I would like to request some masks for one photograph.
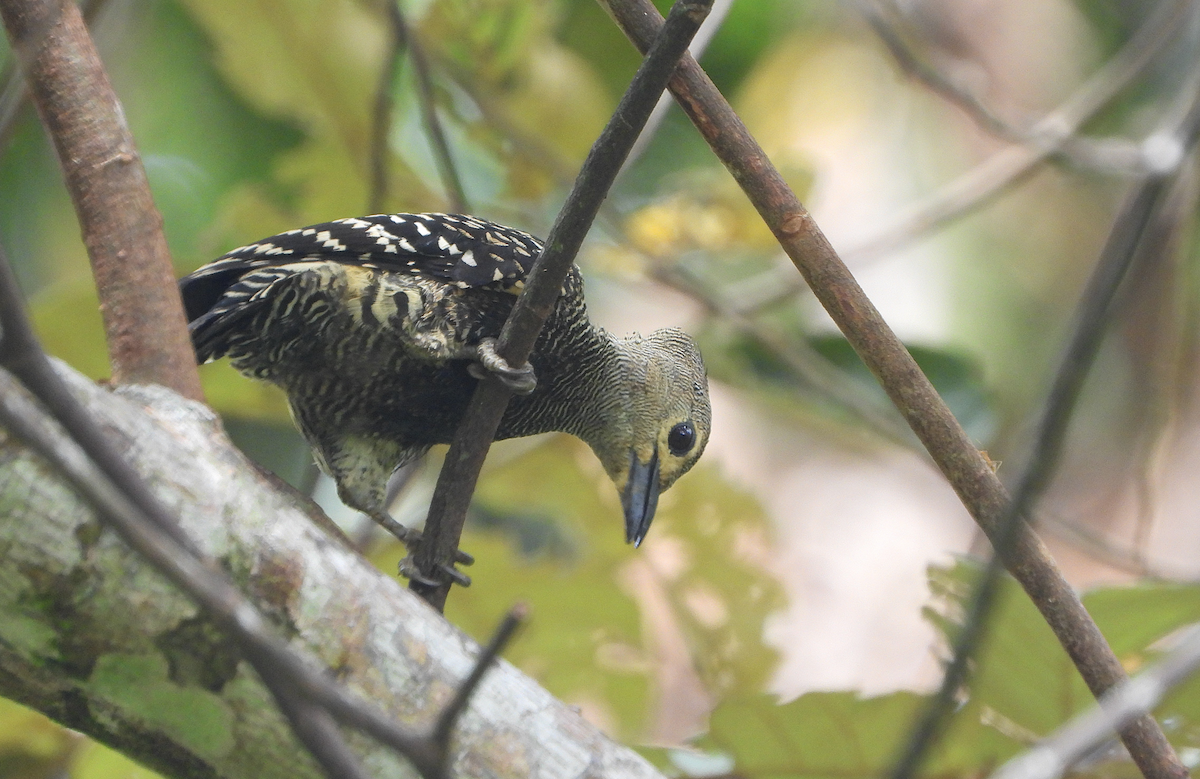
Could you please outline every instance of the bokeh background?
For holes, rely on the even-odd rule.
[[[888,761],[938,671],[982,542],[970,518],[800,280],[737,187],[674,107],[620,178],[580,258],[593,318],[617,333],[681,325],[701,339],[712,382],[715,428],[704,460],[661,500],[658,519],[641,550],[624,546],[618,498],[590,451],[576,439],[548,435],[494,446],[463,544],[477,558],[471,588],[452,592],[447,618],[482,638],[516,600],[529,603],[533,619],[507,657],[616,738],[638,746],[673,773],[772,776],[875,774]],[[725,17],[701,60],[968,429],[1006,475],[1021,458],[1078,296],[1133,175],[1120,154],[1050,158],[987,198],[949,197],[958,214],[931,228],[915,215],[956,181],[1018,147],[904,71],[858,5],[830,0],[739,0],[717,3]],[[93,30],[140,147],[180,276],[232,248],[289,228],[373,211],[447,211],[454,200],[433,149],[410,45],[390,70],[391,28],[385,6],[371,0],[109,0],[92,3]],[[1187,160],[1156,255],[1136,268],[1078,412],[1061,470],[1039,511],[1045,537],[1073,584],[1108,587],[1087,601],[1131,670],[1147,660],[1176,628],[1199,619],[1200,469],[1193,163]],[[635,69],[639,58],[595,0],[403,0],[399,6],[429,65],[433,101],[471,212],[544,236],[579,165]],[[901,0],[872,7],[916,55],[1021,129],[1058,110],[1123,50],[1163,0]],[[0,227],[49,350],[98,380],[109,373],[95,296],[75,219],[34,110],[19,111],[0,159]],[[942,772],[974,773],[1011,754],[1088,703],[1083,686],[1028,603],[1015,593],[1004,601],[972,695],[935,760]],[[385,571],[404,554],[337,502],[290,423],[282,395],[219,364],[204,367],[205,390],[234,438],[253,457],[317,499]],[[1184,13],[1136,76],[1083,125],[1103,149],[1138,150],[1190,88],[1200,37],[1195,14]],[[148,772],[24,709],[0,700],[0,777],[121,777]],[[440,451],[397,481],[396,517],[419,524],[440,462]],[[1200,761],[1195,690],[1175,698],[1171,734],[1190,765]],[[386,195],[373,204],[372,112],[387,78]],[[1128,774],[1118,754],[1096,771]]]

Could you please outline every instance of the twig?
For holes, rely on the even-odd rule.
[[[1012,759],[992,775],[992,779],[1058,779],[1074,764],[1085,757],[1109,738],[1111,733],[1133,720],[1151,712],[1170,690],[1195,673],[1200,664],[1200,628],[1193,627],[1185,636],[1180,644],[1155,665],[1111,690],[1099,701],[1099,705],[1074,719],[1036,746]]]
[[[159,383],[195,400],[203,396],[159,214],[151,197],[146,176],[119,104],[75,3],[52,0],[3,0],[0,9],[11,43],[27,76],[31,94],[55,147],[80,223],[97,284],[114,378],[119,383]]]
[[[544,322],[551,312],[573,260],[620,167],[687,46],[711,6],[712,0],[676,0],[662,34],[655,40],[608,124],[593,146],[555,222],[498,339],[497,352],[511,365],[525,365]],[[440,567],[452,563],[481,466],[511,395],[498,381],[481,381],[457,430],[439,476],[422,539],[413,557],[421,575],[434,581],[445,581]],[[409,586],[441,611],[451,583],[446,582],[430,587],[414,578]]]
[[[205,558],[184,534],[173,517],[149,491],[75,399],[52,368],[31,331],[16,283],[4,253],[0,251],[0,362],[7,370],[0,369],[0,425],[47,459],[122,537],[126,542],[224,624],[297,729],[297,734],[333,776],[358,776],[344,771],[345,745],[331,741],[336,731],[327,724],[325,712],[346,724],[354,726],[408,757],[428,779],[441,779],[446,758],[444,744],[433,739],[434,727],[422,733],[404,727],[341,687],[275,635],[253,604],[229,581],[215,561]],[[65,441],[43,408],[25,397],[8,370],[44,403],[72,438]],[[480,674],[491,658],[486,653],[478,660],[473,676]],[[445,730],[444,716],[435,727]],[[314,713],[313,704],[324,708]]]
[[[1153,232],[1152,221],[1161,215],[1160,205],[1170,191],[1179,166],[1173,164],[1160,173],[1146,177],[1127,198],[1115,220],[1108,239],[1085,289],[1075,316],[1075,326],[1039,420],[1031,455],[1017,479],[1012,499],[1001,516],[998,537],[992,540],[996,550],[977,586],[968,613],[955,643],[953,658],[946,671],[940,689],[916,727],[892,775],[894,779],[908,779],[915,775],[955,703],[955,696],[968,677],[968,663],[986,634],[987,618],[999,589],[1003,564],[1020,526],[1053,476],[1060,457],[1071,415],[1102,340],[1122,282],[1133,264],[1145,255],[1144,236]],[[1128,740],[1133,730],[1142,730],[1140,738],[1162,738],[1156,761],[1150,763],[1146,756],[1133,755],[1145,775],[1187,775],[1187,771],[1170,749],[1160,731],[1156,734],[1149,729],[1154,719],[1147,716],[1129,724],[1122,735]],[[1172,135],[1181,150],[1193,148],[1200,125],[1200,94],[1193,90],[1188,114]],[[1097,698],[1105,691],[1096,688],[1088,681]]]
[[[390,125],[397,68],[405,45],[413,64],[420,108],[448,201],[448,209],[453,212],[467,212],[469,208],[464,189],[439,118],[427,59],[416,37],[412,32],[396,0],[385,0],[390,39],[373,108],[371,147],[371,188],[369,210],[375,214],[386,209],[388,186],[387,167]]]
[[[948,101],[958,106],[981,128],[1010,143],[1039,145],[1044,141],[1037,134],[1009,122],[997,114],[971,90],[923,60],[912,49],[886,14],[879,0],[859,0],[858,6],[861,13],[902,70]],[[1068,159],[1076,165],[1101,171],[1133,174],[1144,173],[1146,166],[1143,151],[1139,145],[1131,141],[1111,138],[1093,139],[1075,133],[1062,140],[1054,154]]]
[[[1192,6],[1189,0],[1167,0],[1155,8],[1153,13],[1123,47],[1064,102],[1033,125],[1026,135],[1036,141],[1003,149],[922,199],[900,210],[892,220],[867,237],[841,251],[842,260],[857,268],[898,251],[941,227],[974,211],[1008,188],[1022,181],[1071,139],[1085,123],[1140,75],[1184,26],[1183,22]],[[742,310],[759,310],[789,298],[805,287],[794,275],[772,274],[769,282],[752,284],[755,288],[772,290],[769,294],[741,297],[754,302]]]
[[[447,704],[434,727],[432,737],[435,743],[439,744],[447,755],[451,730],[455,722],[465,708],[471,696],[482,679],[484,674],[506,645],[526,618],[528,609],[524,604],[516,604],[505,616],[493,635],[487,646],[483,647],[470,675],[458,688],[452,700]]]
[[[929,231],[979,206],[1011,184],[1021,179],[1073,137],[1086,120],[1100,110],[1144,70],[1175,36],[1192,5],[1188,0],[1171,0],[1161,4],[1118,53],[1103,66],[1060,106],[1033,125],[1028,133],[1029,143],[1002,151],[925,199],[903,210],[889,226],[844,252],[848,261],[855,262],[887,252],[893,252]]]
[[[685,56],[669,86],[677,100],[740,185],[849,342],[878,379],[984,532],[996,543],[1009,497],[998,478],[865,294],[808,213],[695,61]],[[1097,695],[1125,678],[1123,669],[1096,626],[1036,535],[1022,522],[1005,562],[1034,602],[1093,691]],[[1153,771],[1159,764],[1182,767],[1151,719],[1133,730],[1126,729],[1128,750],[1152,779],[1181,776],[1175,771]],[[608,0],[609,10],[638,48],[644,49],[657,30],[661,17],[648,0]]]
[[[940,71],[919,58],[901,35],[891,19],[887,18],[879,0],[859,0],[856,4],[858,10],[902,70],[948,101],[960,107],[978,124],[991,133],[1014,143],[1023,143],[1026,139],[1025,135],[996,114],[973,92],[960,83],[949,78]]]

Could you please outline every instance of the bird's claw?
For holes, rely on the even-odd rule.
[[[411,554],[401,560],[398,567],[399,574],[430,588],[437,587],[444,583],[428,577],[423,574]],[[469,587],[471,583],[470,577],[449,564],[438,564],[435,569],[457,584],[464,587]]]
[[[531,365],[527,362],[519,368],[514,368],[496,352],[496,338],[484,338],[474,348],[474,361],[468,367],[469,373],[474,377],[481,380],[490,375],[494,376],[515,394],[526,395],[533,392],[537,384],[536,376]]]
[[[422,537],[421,531],[406,526],[398,522],[386,513],[370,514],[371,518],[410,549],[421,541]],[[462,550],[455,550],[455,563],[465,565],[472,565],[475,561],[473,556]]]

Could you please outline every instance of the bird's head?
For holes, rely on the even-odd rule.
[[[627,541],[639,546],[648,531],[656,509],[659,494],[690,469],[701,456],[710,435],[711,413],[706,372],[701,355],[692,338],[678,328],[661,329],[644,338],[636,335],[618,341],[619,401],[613,415],[619,423],[606,426],[601,440],[593,442],[593,448],[619,491],[624,511]]]

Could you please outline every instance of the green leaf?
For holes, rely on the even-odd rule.
[[[994,435],[998,422],[979,364],[965,354],[937,348],[906,344],[907,349],[956,417],[974,440],[987,442]],[[882,398],[886,396],[875,377],[869,371],[844,337],[836,335],[810,337],[810,343],[820,354]]]
[[[178,268],[190,268],[213,258],[206,231],[226,190],[247,181],[260,181],[267,178],[278,155],[302,142],[303,136],[295,122],[270,118],[233,91],[214,67],[209,41],[177,1],[155,0],[127,18],[122,29],[120,55],[105,59],[143,157],[157,205],[164,216],[164,225]]]
[[[977,776],[993,769],[1094,703],[1084,683],[1033,604],[1013,580],[1003,580],[984,647],[977,656],[967,699],[958,709],[923,770],[928,776]],[[710,733],[696,742],[697,748],[734,757],[734,774],[754,779],[878,776],[889,768],[928,699],[905,691],[866,700],[850,692],[813,692],[781,706],[768,696],[745,695],[722,702],[712,714]],[[1148,583],[1128,587],[1100,589],[1083,597],[1121,661],[1132,670],[1153,659],[1157,642],[1200,619],[1200,585]],[[948,637],[956,632],[979,567],[962,561],[953,567],[929,569],[933,602],[926,615]],[[1156,713],[1174,746],[1192,764],[1200,763],[1200,679],[1193,679],[1175,691]],[[1100,762],[1076,773],[1106,776],[1134,776],[1131,763],[1119,761]]]
[[[877,777],[892,759],[911,722],[919,712],[924,698],[912,693],[900,693],[865,699],[852,692],[809,693],[783,706],[767,695],[749,696],[722,703],[712,715],[709,734],[697,743],[701,748],[721,751],[734,757],[736,774],[759,779],[779,779],[798,777],[809,779],[846,779],[850,777]]]

